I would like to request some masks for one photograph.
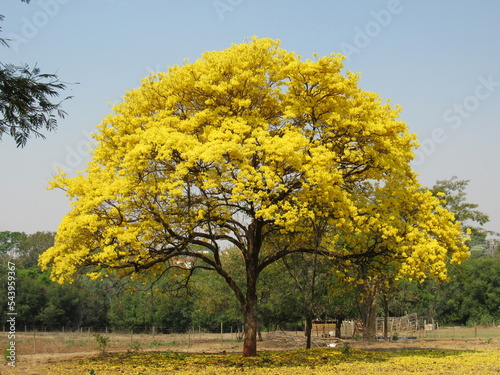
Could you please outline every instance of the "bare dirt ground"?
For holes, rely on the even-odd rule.
[[[89,333],[27,333],[16,334],[16,368],[10,367],[4,359],[0,365],[0,375],[6,374],[35,375],[42,372],[44,367],[56,362],[65,361],[80,361],[100,354],[96,339]],[[500,350],[500,327],[484,328],[461,328],[447,328],[432,332],[425,332],[410,336],[415,338],[407,338],[404,333],[399,335],[400,340],[379,340],[371,342],[353,339],[324,338],[317,336],[313,338],[313,347],[338,346],[348,343],[352,348],[370,350],[438,349],[461,350]],[[199,333],[168,335],[130,335],[113,333],[102,335],[110,338],[107,352],[146,351],[164,351],[204,353],[239,352],[243,349],[237,335],[232,333],[218,334]],[[262,334],[263,341],[258,343],[258,351],[279,351],[305,348],[305,340],[303,332],[280,332],[266,332]]]

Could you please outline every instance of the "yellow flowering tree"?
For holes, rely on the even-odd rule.
[[[377,255],[369,250],[352,253],[337,248],[335,235],[323,236],[321,247],[301,241],[294,245],[263,251],[269,236],[299,234],[307,239],[312,229],[311,222],[326,222],[328,227],[344,233],[355,231],[357,225],[362,225],[365,206],[358,193],[364,184],[404,189],[416,181],[409,165],[416,139],[398,118],[399,109],[381,101],[378,95],[359,89],[357,74],[343,73],[342,56],[334,55],[308,60],[280,48],[278,40],[253,39],[222,51],[205,53],[199,60],[147,77],[138,89],[130,91],[109,117],[105,118],[94,136],[97,144],[86,171],[70,179],[62,171],[52,182],[52,187],[65,189],[73,205],[59,226],[55,244],[40,257],[41,267],[50,267],[53,279],[64,283],[78,271],[85,270],[95,276],[103,268],[120,274],[163,273],[170,267],[183,267],[189,273],[200,267],[218,272],[233,290],[242,307],[245,326],[243,356],[256,356],[257,310],[257,281],[260,273],[272,263],[292,253],[307,252],[345,259]],[[238,280],[224,264],[223,252],[229,245],[239,249],[245,270],[245,281]],[[387,221],[383,216],[374,220]]]
[[[363,189],[358,196],[364,209],[363,214],[356,217],[356,231],[343,234],[339,243],[352,257],[359,252],[360,256],[354,265],[349,259],[336,268],[337,273],[346,281],[356,284],[360,290],[364,333],[365,337],[373,337],[376,332],[375,322],[376,314],[376,299],[379,294],[387,295],[395,284],[402,278],[423,282],[427,278],[447,280],[447,267],[449,263],[459,263],[469,255],[468,248],[465,244],[469,237],[463,232],[461,223],[456,221],[454,214],[443,207],[440,199],[429,190],[421,188],[418,184],[412,186],[405,182],[405,187],[385,186],[381,188],[374,188]],[[378,254],[367,257],[370,252]]]

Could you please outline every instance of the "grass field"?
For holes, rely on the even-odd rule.
[[[500,328],[471,328],[455,327],[424,334],[415,339],[391,341],[365,342],[361,340],[343,340],[315,338],[314,342],[315,348],[311,350],[302,350],[304,342],[303,334],[299,332],[284,332],[264,333],[264,341],[259,342],[259,356],[255,358],[241,358],[241,343],[231,334],[154,335],[130,335],[108,334],[106,351],[99,350],[97,340],[89,333],[21,333],[16,338],[17,361],[15,369],[4,364],[0,368],[0,374],[38,375],[53,374],[69,375],[84,374],[102,375],[121,374],[194,374],[198,375],[251,374],[295,375],[308,374],[456,374],[500,374]],[[336,348],[325,346],[336,341]]]
[[[337,349],[328,348],[279,352],[265,352],[254,358],[243,358],[238,354],[199,354],[172,352],[116,353],[87,358],[77,358],[67,361],[48,363],[25,372],[15,370],[11,373],[26,374],[59,374],[70,375],[83,374],[100,375],[123,374],[135,375],[152,374],[206,375],[245,374],[302,375],[317,374],[361,374],[365,375],[374,374],[476,374],[487,375],[500,373],[500,350],[470,351],[432,350],[370,351],[341,347]]]

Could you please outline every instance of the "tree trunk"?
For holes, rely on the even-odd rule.
[[[258,311],[257,300],[257,282],[259,275],[259,254],[262,243],[262,223],[259,221],[254,221],[248,228],[247,236],[248,246],[247,250],[244,254],[246,270],[246,295],[243,307],[245,326],[243,352],[243,357],[257,356]]]
[[[317,240],[315,247],[312,275],[311,279],[310,298],[308,310],[306,314],[306,349],[311,349],[312,340],[311,336],[312,336],[313,312],[314,305],[315,289],[316,274],[317,264],[317,253],[316,251],[319,245]]]
[[[251,357],[257,355],[257,343],[258,321],[258,316],[257,299],[255,291],[255,287],[253,293],[249,292],[251,288],[247,289],[247,295],[245,304],[244,309],[244,338],[243,353],[243,357]]]
[[[384,302],[384,324],[383,333],[384,339],[388,339],[388,320],[389,312],[388,299],[386,295],[384,295],[383,304]]]
[[[341,329],[343,321],[343,318],[341,318],[337,317],[336,322],[335,333],[335,337],[337,338],[341,338]]]
[[[364,315],[363,328],[363,338],[370,340],[375,338],[376,334],[376,310],[377,306],[376,303],[376,299],[374,295],[370,295],[372,296],[367,297],[366,305],[365,306],[366,310]]]
[[[310,349],[311,348],[312,338],[312,315],[310,314],[306,314],[306,325],[305,329],[306,341],[306,349]]]

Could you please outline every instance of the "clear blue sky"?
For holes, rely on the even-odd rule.
[[[308,57],[315,52],[321,55],[340,52],[349,56],[345,64],[347,70],[362,73],[360,87],[377,93],[403,108],[402,116],[423,145],[413,165],[423,184],[430,187],[439,179],[448,179],[455,175],[460,179],[469,179],[468,200],[479,205],[479,209],[491,216],[487,229],[500,232],[500,211],[498,162],[500,157],[500,3],[496,0],[370,0],[347,1],[331,0],[192,0],[180,1],[158,0],[34,0],[28,5],[18,0],[3,0],[0,11],[5,16],[2,37],[12,39],[10,49],[0,47],[0,62],[37,64],[45,73],[57,73],[61,80],[69,83],[65,94],[74,96],[63,105],[69,116],[60,121],[57,133],[47,133],[47,140],[31,139],[24,149],[17,149],[13,141],[5,135],[0,144],[0,231],[55,231],[63,215],[69,211],[69,204],[63,191],[46,191],[55,168],[63,167],[71,174],[85,168],[90,133],[111,110],[110,102],[118,102],[126,90],[136,87],[149,72],[163,70],[188,58],[193,60],[206,50],[221,50],[254,35],[280,39],[284,48]]]

